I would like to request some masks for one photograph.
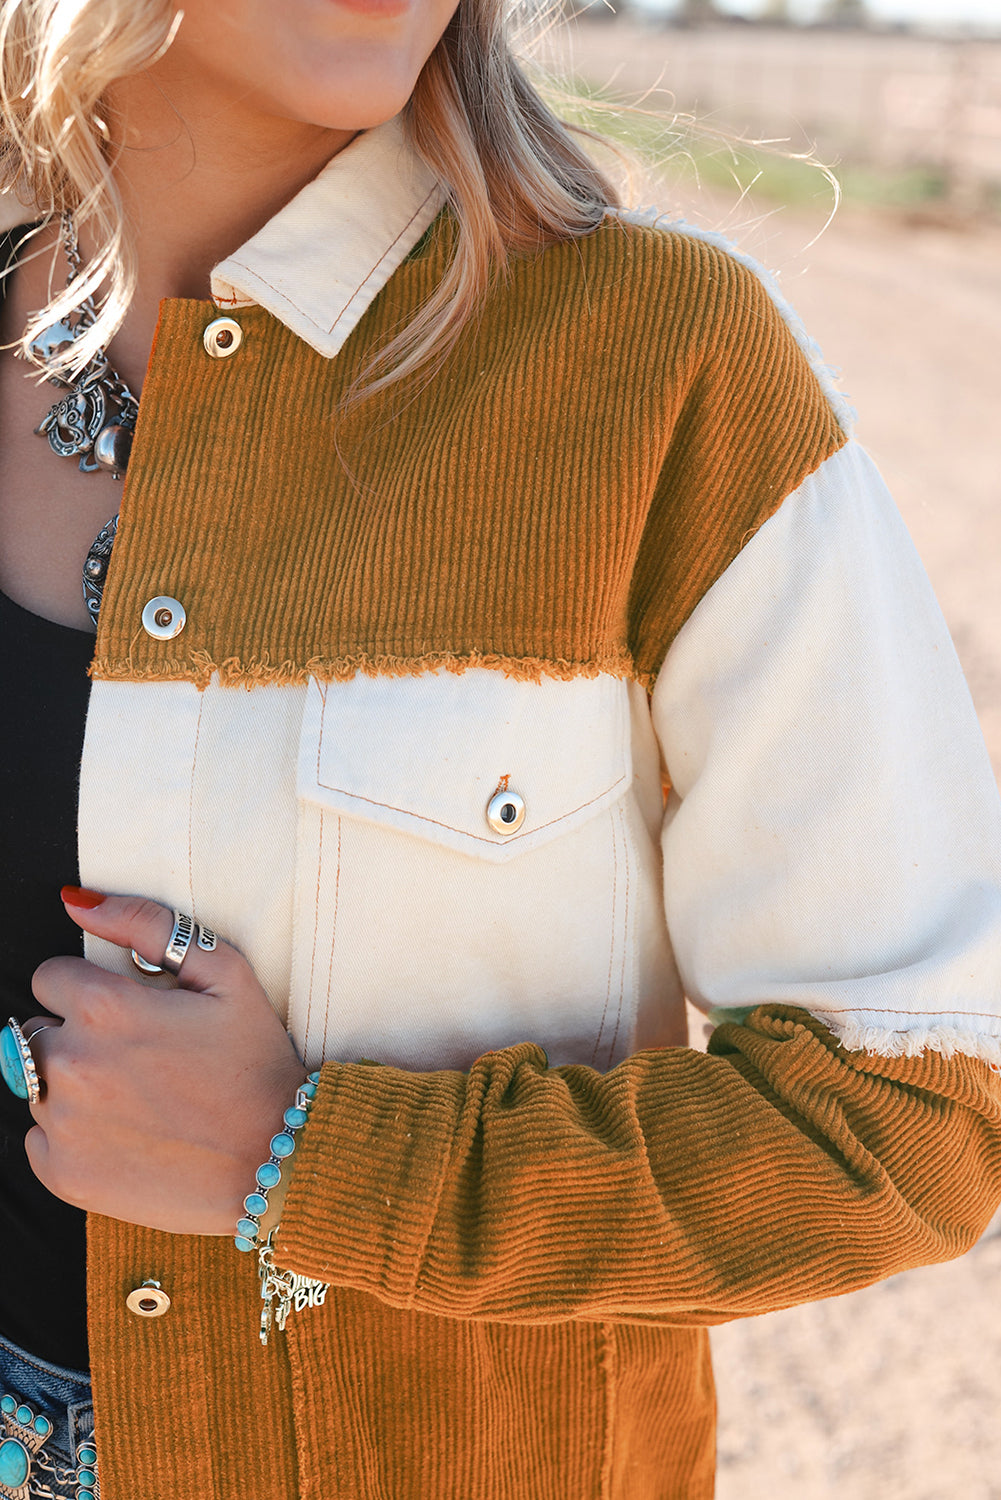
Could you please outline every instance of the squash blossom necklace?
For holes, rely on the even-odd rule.
[[[104,349],[100,347],[77,376],[69,380],[64,373],[48,373],[49,382],[66,392],[53,405],[34,432],[47,438],[51,450],[60,457],[76,458],[81,473],[106,472],[119,481],[127,469],[138,412],[138,400],[111,364]],[[98,314],[91,293],[66,317],[47,327],[28,346],[33,359],[51,370],[52,364],[92,327]],[[108,566],[118,525],[117,513],[102,529],[89,549],[83,568],[82,581],[85,604],[96,626]],[[63,245],[69,265],[68,286],[80,275],[82,261],[73,215],[66,211],[61,220]]]

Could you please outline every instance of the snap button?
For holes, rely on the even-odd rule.
[[[184,628],[186,621],[186,613],[182,604],[177,600],[168,596],[156,596],[144,606],[141,617],[143,627],[150,636],[158,640],[169,640],[177,636]]]
[[[130,1292],[126,1300],[128,1310],[140,1317],[153,1318],[160,1317],[171,1308],[171,1300],[168,1294],[162,1290],[160,1282],[153,1280],[147,1280],[139,1287]]]
[[[236,352],[242,343],[243,331],[240,325],[233,318],[223,316],[213,320],[205,329],[203,335],[203,343],[206,351],[212,358],[224,358]]]
[[[488,803],[486,811],[487,822],[496,833],[507,836],[517,831],[523,825],[526,810],[524,801],[518,793],[509,791],[502,791],[495,794]]]

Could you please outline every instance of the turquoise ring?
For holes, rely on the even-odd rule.
[[[27,1100],[30,1105],[37,1104],[41,1098],[41,1084],[28,1041],[15,1018],[11,1018],[0,1033],[0,1073],[9,1090],[18,1097]]]

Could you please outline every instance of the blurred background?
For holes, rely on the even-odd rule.
[[[532,42],[530,56],[579,101],[561,108],[634,150],[645,164],[633,198],[723,232],[774,270],[859,412],[859,435],[887,477],[939,595],[1001,780],[1001,0],[613,0],[568,0],[570,8]],[[1001,1220],[960,1262],[911,1272],[853,1296],[723,1327],[713,1333],[720,1404],[719,1500],[1001,1500]],[[817,161],[833,170],[843,199],[834,217],[835,192]]]

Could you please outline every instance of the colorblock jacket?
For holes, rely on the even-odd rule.
[[[453,233],[438,190],[392,123],[361,137],[213,276],[213,301],[162,304],[99,625],[80,792],[80,876],[91,887],[144,894],[194,913],[245,952],[321,1086],[298,1152],[278,1241],[279,1263],[332,1289],[260,1348],[256,1268],[227,1241],[166,1235],[94,1217],[89,1222],[90,1323],[103,1500],[293,1500],[697,1500],[712,1493],[713,1403],[706,1326],[852,1288],[971,1245],[1001,1196],[1001,808],[952,646],[906,534],[820,363],[773,286],[738,254],[694,229],[611,216],[588,237],[513,264],[442,366],[345,410],[342,400],[373,354],[419,307],[440,279]],[[133,1316],[125,1297],[148,1278],[162,1283],[172,1307],[156,1320]],[[685,1046],[684,995],[719,1022],[706,1055]],[[223,313],[241,330],[223,358],[208,357],[205,331]],[[151,631],[148,602],[166,598],[179,634]],[[129,956],[93,940],[89,956],[125,973]]]

